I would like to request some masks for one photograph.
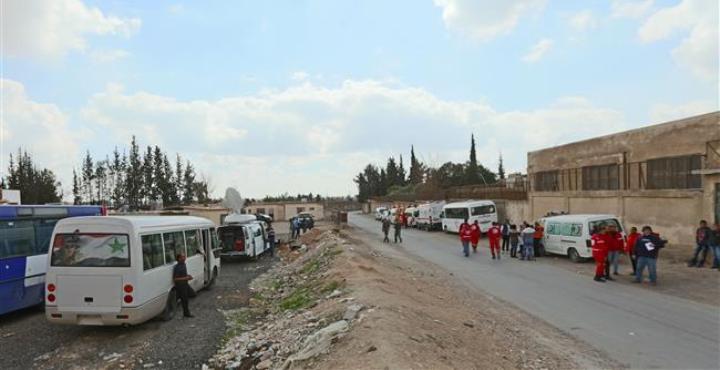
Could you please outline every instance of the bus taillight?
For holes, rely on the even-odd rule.
[[[131,294],[134,290],[134,287],[130,284],[126,284],[123,289],[125,293]]]
[[[49,294],[47,297],[48,302],[55,302],[56,298],[54,294]]]
[[[53,284],[51,283],[47,285],[47,288],[48,292],[55,292],[56,288],[57,287]]]
[[[130,295],[125,295],[124,298],[124,302],[128,304],[132,303],[133,301],[133,297]]]

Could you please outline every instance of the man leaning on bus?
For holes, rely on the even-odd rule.
[[[193,277],[187,273],[187,268],[185,262],[187,256],[181,253],[176,256],[177,263],[174,267],[173,274],[174,283],[177,294],[181,301],[184,317],[190,318],[194,317],[190,312],[188,303],[189,297],[189,281],[193,279]]]

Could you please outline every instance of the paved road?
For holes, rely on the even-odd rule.
[[[633,368],[716,369],[720,367],[720,310],[715,307],[665,295],[632,286],[624,286],[610,283],[600,284],[567,270],[549,265],[541,261],[527,262],[510,259],[496,261],[490,260],[488,247],[482,248],[468,259],[463,257],[457,236],[413,230],[404,230],[403,247],[408,251],[453,272],[455,276],[474,287],[515,305],[607,353],[613,358]],[[349,221],[351,225],[381,236],[379,224],[371,218],[351,213]]]

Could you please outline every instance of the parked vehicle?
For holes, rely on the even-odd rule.
[[[624,234],[624,229],[621,223],[617,217],[613,215],[601,214],[573,214],[569,215],[554,216],[542,218],[539,222],[544,225],[545,230],[543,243],[544,243],[546,253],[550,253],[568,256],[573,262],[579,262],[583,260],[592,258],[591,237],[592,231],[597,228],[607,225],[615,225],[618,231]]]
[[[379,221],[386,217],[389,213],[389,212],[388,208],[384,207],[379,207],[375,209],[375,220]]]
[[[52,323],[87,325],[128,325],[139,324],[160,315],[165,321],[173,318],[177,304],[177,296],[174,289],[173,272],[177,254],[185,253],[188,274],[195,278],[188,283],[194,292],[213,285],[220,272],[219,245],[214,224],[207,219],[187,216],[109,216],[105,217],[81,217],[60,220],[55,228],[48,266],[45,301],[47,319]]]
[[[460,202],[447,204],[443,207],[442,224],[443,230],[446,232],[458,233],[461,225],[466,218],[471,225],[476,219],[479,223],[481,232],[484,233],[491,227],[492,223],[498,221],[496,205],[493,201],[487,200],[471,200],[473,201]]]
[[[88,206],[2,205],[0,209],[0,315],[13,311],[44,303],[45,277],[47,269],[47,255],[53,230],[57,222],[63,218],[83,216],[101,216],[104,212],[102,206]]]
[[[446,202],[443,201],[439,202],[435,202],[419,205],[417,208],[416,224],[419,229],[428,230],[440,230],[442,227],[442,222],[441,215]]]
[[[267,224],[263,221],[258,220],[255,215],[247,215],[233,214],[226,217],[222,226],[218,227],[218,234],[221,246],[221,256],[225,258],[230,258],[245,257],[256,258],[270,248],[266,235],[266,230]]]
[[[419,214],[418,209],[414,207],[410,207],[405,209],[404,213],[406,217],[407,221],[406,227],[416,227],[416,219]]]
[[[302,225],[303,221],[307,225],[309,229],[313,229],[315,222],[314,217],[312,214],[308,213],[304,212],[306,213],[299,213],[296,217],[298,218]]]

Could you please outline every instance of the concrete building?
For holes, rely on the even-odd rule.
[[[300,213],[308,213],[312,215],[315,220],[324,220],[324,206],[322,203],[312,202],[259,202],[257,203],[253,203],[243,209],[243,212],[249,214],[256,214],[254,213],[266,214],[272,216],[274,220],[288,220],[296,215]]]
[[[532,152],[528,153],[528,171],[530,186],[528,197],[529,214],[533,220],[551,211],[562,211],[570,213],[608,213],[620,216],[626,227],[650,224],[674,245],[685,246],[694,245],[694,231],[700,219],[705,219],[709,222],[720,222],[720,111],[697,116]]]

